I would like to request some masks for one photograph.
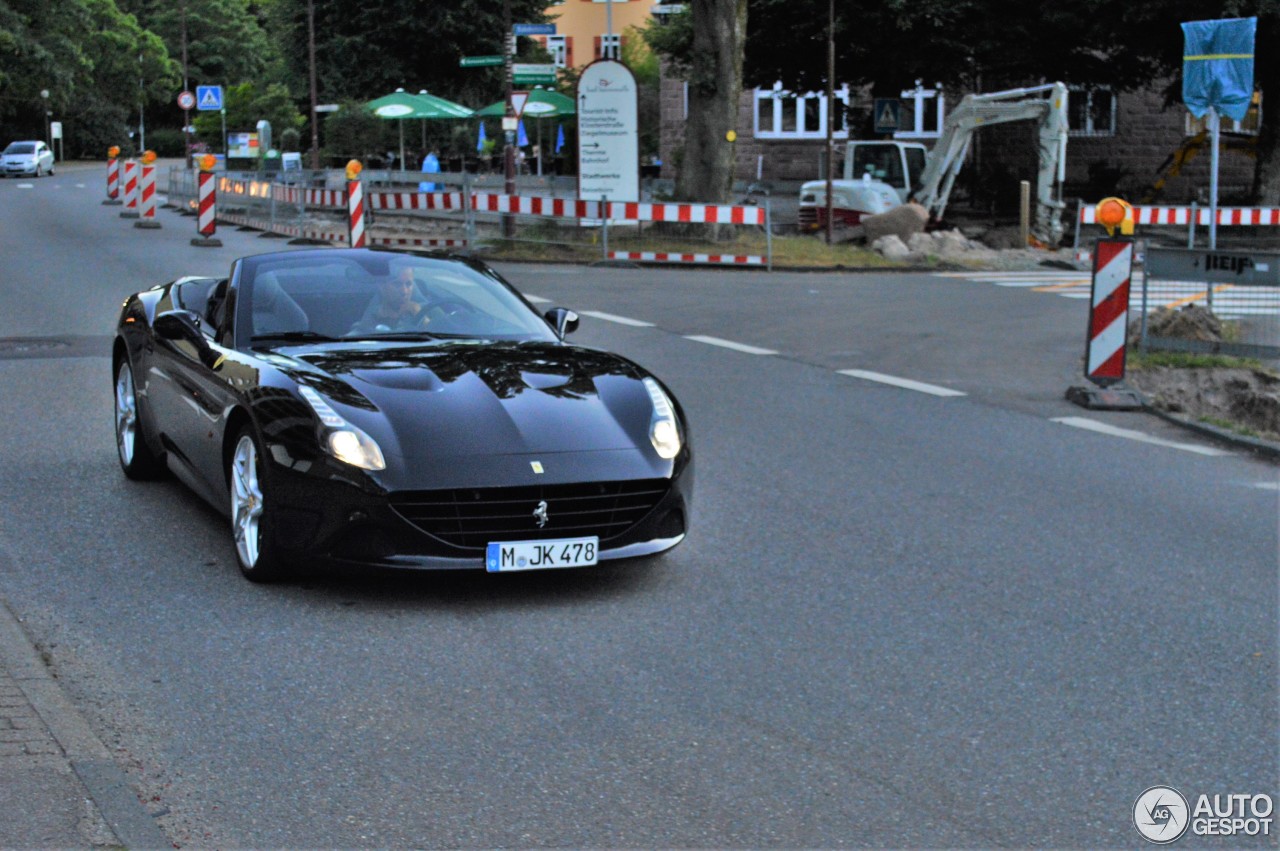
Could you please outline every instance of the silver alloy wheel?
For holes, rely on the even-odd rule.
[[[259,539],[261,519],[263,511],[263,500],[258,469],[258,451],[250,434],[243,434],[236,445],[231,466],[231,490],[233,529],[237,551],[242,565],[250,570],[256,566],[259,556]]]
[[[131,369],[127,360],[123,360],[118,371],[115,392],[115,410],[117,445],[121,460],[126,467],[132,463],[136,449],[137,433],[137,403]]]

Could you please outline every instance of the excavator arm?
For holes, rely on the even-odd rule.
[[[1064,177],[1065,149],[1068,134],[1066,86],[1060,82],[1049,85],[976,95],[967,95],[947,117],[938,140],[928,156],[919,187],[912,195],[913,200],[926,207],[933,219],[942,219],[956,177],[964,161],[974,132],[985,126],[1023,120],[1039,121],[1036,210],[1032,230],[1034,237],[1047,245],[1057,245],[1063,236],[1061,186]]]

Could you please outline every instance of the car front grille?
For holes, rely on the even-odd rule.
[[[482,550],[491,542],[597,536],[603,543],[624,534],[647,515],[667,494],[671,483],[664,479],[568,484],[510,488],[462,489],[397,493],[391,496],[391,507],[410,524],[448,544],[465,549]],[[538,527],[539,506],[545,501],[545,525]]]

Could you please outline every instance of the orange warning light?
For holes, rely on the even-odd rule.
[[[118,157],[120,153],[120,147],[112,145],[108,150],[108,155],[109,159],[114,159]]]
[[[346,167],[346,178],[349,180],[356,180],[363,169],[362,164],[357,160],[354,159],[349,161]]]
[[[202,171],[209,172],[213,171],[217,162],[217,158],[211,154],[204,154],[199,161],[199,166]]]
[[[141,159],[142,163],[148,165],[152,164],[156,161],[157,157],[156,153],[152,150],[148,150],[143,153]]]
[[[1096,221],[1108,231],[1108,235],[1114,236],[1117,226],[1122,235],[1132,235],[1134,228],[1134,222],[1132,206],[1122,199],[1115,197],[1108,197],[1099,202],[1096,206]]]

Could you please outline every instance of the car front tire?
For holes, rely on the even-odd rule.
[[[147,480],[159,477],[165,469],[162,459],[150,449],[142,432],[139,403],[130,362],[127,357],[123,357],[117,367],[115,386],[115,426],[118,457],[123,471],[128,478],[138,480]]]
[[[238,433],[229,462],[229,485],[231,504],[232,528],[238,566],[245,577],[253,582],[272,582],[285,576],[284,566],[274,550],[272,528],[272,518],[264,473],[265,463],[260,444],[251,427],[245,427]]]

